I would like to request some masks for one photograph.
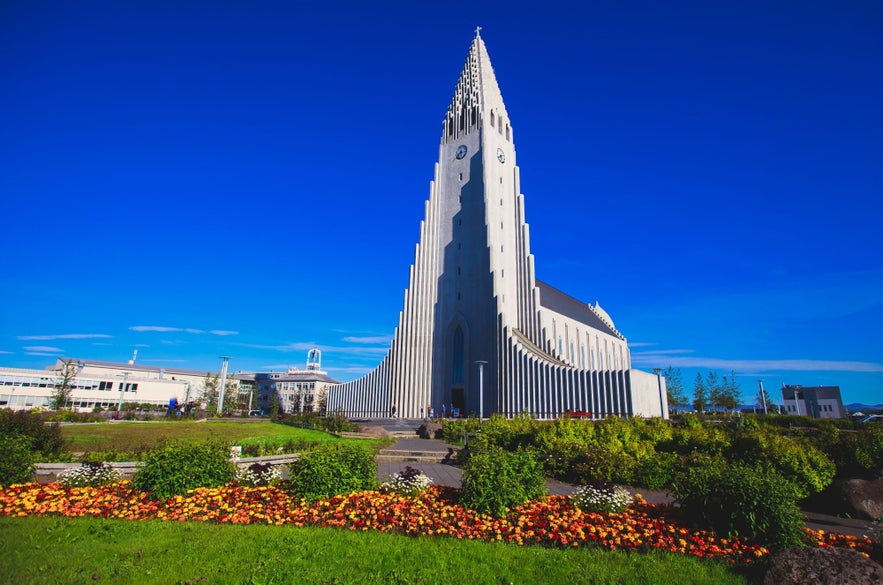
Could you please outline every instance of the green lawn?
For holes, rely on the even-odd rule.
[[[274,423],[268,421],[252,422],[208,421],[175,421],[102,423],[62,426],[62,435],[70,441],[70,451],[75,452],[107,452],[140,453],[154,448],[163,441],[173,440],[185,442],[198,442],[214,439],[243,445],[258,444],[281,446],[288,442],[305,445],[336,441],[365,441],[360,439],[340,439],[328,433]]]
[[[450,538],[417,538],[370,532],[359,533],[325,528],[220,525],[192,522],[131,521],[82,518],[0,518],[0,548],[4,551],[0,583],[194,583],[243,583],[250,584],[303,583],[368,584],[406,583],[521,584],[537,583],[708,584],[749,583],[721,563],[665,553],[626,553],[587,548],[563,550],[454,540]]]

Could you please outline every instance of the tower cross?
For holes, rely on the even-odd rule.
[[[480,36],[480,31],[482,28],[481,26],[477,26],[475,30],[475,36],[478,37]]]

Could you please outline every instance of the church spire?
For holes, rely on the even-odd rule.
[[[475,34],[443,124],[442,142],[446,143],[457,139],[481,127],[483,123],[488,123],[491,119],[502,120],[508,125],[508,118],[496,78],[483,40],[480,35],[481,27],[475,29]]]

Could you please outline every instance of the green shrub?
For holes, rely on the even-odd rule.
[[[751,465],[758,464],[763,466],[791,481],[797,487],[800,498],[805,498],[812,494],[823,491],[832,482],[836,469],[834,463],[823,453],[805,441],[777,435],[767,431],[754,431],[743,434],[734,440],[731,449],[730,460]]]
[[[671,439],[662,442],[657,446],[657,450],[673,452],[683,455],[689,455],[695,452],[705,453],[712,456],[722,454],[729,448],[730,439],[725,431],[718,427],[703,423],[691,413],[683,416],[683,425],[674,429]]]
[[[58,423],[45,424],[43,415],[26,411],[13,411],[9,409],[1,409],[0,414],[0,436],[6,436],[17,434],[31,437],[31,448],[38,460],[56,460],[66,449],[67,443],[61,433],[61,429]]]
[[[507,510],[544,495],[545,485],[541,464],[530,452],[524,451],[509,452],[495,446],[491,446],[472,453],[463,470],[461,496],[463,505],[478,512],[499,516],[504,516]]]
[[[635,473],[637,466],[637,461],[633,455],[612,446],[594,446],[585,450],[582,455],[574,460],[570,479],[575,483],[586,484],[597,482],[617,483],[631,485],[635,483]]]
[[[24,483],[30,481],[35,470],[33,456],[31,448],[32,442],[31,438],[22,434],[14,433],[12,434],[0,434],[0,474],[0,487],[18,483]]]
[[[477,433],[480,428],[482,423],[475,417],[464,419],[445,419],[442,423],[442,439],[448,443],[461,445],[463,442],[463,434],[468,433],[473,434]]]
[[[655,490],[668,488],[671,486],[677,470],[682,467],[682,458],[673,453],[660,452],[637,462],[634,472],[634,480],[631,485]]]
[[[231,481],[236,467],[230,460],[229,446],[219,442],[205,442],[193,444],[170,443],[148,453],[144,466],[137,471],[133,483],[134,487],[148,493],[153,499],[166,499],[178,494],[184,494],[189,490],[201,487],[219,487]]]
[[[779,550],[804,543],[803,520],[797,504],[799,493],[793,484],[771,470],[740,465],[719,467],[705,466],[691,469],[676,478],[673,489],[676,498],[687,516],[704,527],[709,528],[723,536],[739,536],[747,538],[775,550]]]
[[[302,455],[290,466],[290,478],[289,489],[293,494],[311,500],[319,499],[357,491],[375,489],[377,469],[374,454],[370,449],[361,446],[336,443],[320,445],[316,450]]]

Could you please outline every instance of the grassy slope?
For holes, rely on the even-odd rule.
[[[267,422],[235,422],[207,420],[203,422],[183,421],[101,423],[62,426],[62,435],[71,441],[70,448],[72,452],[105,451],[138,451],[151,449],[164,440],[175,440],[187,442],[196,442],[214,439],[242,444],[253,444],[258,442],[282,444],[288,441],[317,443],[342,440],[327,433]]]
[[[461,541],[444,538],[417,538],[368,532],[354,533],[335,529],[222,525],[152,521],[138,522],[96,519],[38,518],[0,518],[0,547],[4,552],[0,583],[262,583],[490,583],[617,583],[630,584],[747,583],[745,579],[718,563],[665,553],[631,554],[586,548],[563,550]]]

